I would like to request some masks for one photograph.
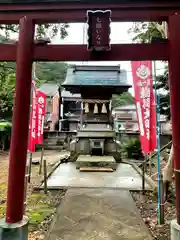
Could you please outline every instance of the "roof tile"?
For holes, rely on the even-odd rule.
[[[97,69],[93,66],[88,66],[88,68],[83,68],[85,69],[84,71],[82,67],[81,70],[77,71],[72,67],[68,69],[66,79],[64,83],[63,82],[63,86],[82,86],[80,85],[87,86],[91,85],[96,86],[123,86],[121,87],[126,86],[128,85],[127,80],[127,73],[124,69],[120,71],[120,68],[117,72],[117,68],[108,69],[106,66],[98,67]]]

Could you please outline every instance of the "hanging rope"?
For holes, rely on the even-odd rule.
[[[79,99],[81,100],[77,100],[76,102],[89,103],[93,103],[96,104],[94,103],[100,104],[104,104],[102,103],[106,104],[104,103],[110,103],[110,100],[106,100],[94,99]]]

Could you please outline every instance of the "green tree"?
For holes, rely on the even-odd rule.
[[[36,74],[38,79],[40,79],[40,84],[44,83],[45,82],[55,83],[59,85],[65,80],[66,72],[67,68],[67,64],[62,62],[38,62],[36,65]]]
[[[119,106],[126,105],[134,104],[134,99],[130,92],[127,92],[123,93],[119,95],[113,95],[112,98],[112,107],[114,108]]]
[[[166,32],[165,25],[162,23],[152,22],[148,22],[146,23],[134,23],[131,29],[129,29],[129,33],[133,35],[133,36],[132,40],[137,43],[150,43],[152,38],[153,37],[157,37],[162,39],[166,38]],[[161,91],[160,92],[160,108],[161,114],[162,114],[166,115],[169,120],[170,118],[170,94],[168,82],[168,71],[167,64],[165,68],[164,74],[157,76],[156,88]]]
[[[166,39],[165,25],[161,23],[153,22],[142,22],[138,23],[133,23],[132,28],[130,28],[128,32],[133,35],[133,39],[132,37],[133,42],[140,43],[150,43],[152,38],[152,37],[156,37],[164,39],[165,37]]]
[[[8,62],[8,63],[5,62],[0,64],[0,119],[4,118],[7,119],[11,118],[12,114],[12,110],[15,87],[16,76],[15,75],[15,63]],[[65,80],[65,76],[66,72],[67,64],[63,63],[50,62],[44,63],[38,62],[36,66],[36,86],[37,88],[44,83],[47,82],[55,83],[59,85]]]
[[[15,86],[15,74],[14,69],[8,67],[7,64],[8,63],[4,63],[0,65],[0,118],[11,118],[12,112],[13,101]]]
[[[35,38],[47,38],[51,39],[57,35],[59,34],[60,38],[63,39],[68,35],[68,31],[69,25],[65,23],[61,24],[46,24],[36,25],[35,36]],[[12,38],[12,34],[17,34],[19,30],[19,25],[12,24],[8,25],[1,24],[0,26],[0,30],[2,38],[4,38],[3,41],[5,41]]]
[[[57,83],[55,84],[59,85],[65,80],[66,72],[68,66],[66,63],[62,62],[36,62],[36,84],[38,88],[41,84],[48,82],[53,83]],[[6,63],[6,68],[9,68],[15,71],[16,65],[17,64],[13,62],[10,62]],[[1,68],[0,70],[1,72]]]
[[[168,70],[167,65],[163,75],[161,75],[157,76],[157,80],[156,87],[159,91],[160,89],[160,113],[164,115],[166,115],[167,119],[171,120],[170,119],[171,115],[170,110],[170,91],[168,81]]]
[[[15,71],[16,63],[1,63],[0,68],[0,118],[7,118],[11,117],[12,113],[13,98],[13,94],[15,87]],[[63,63],[56,64],[55,63],[56,67],[51,63],[38,63],[37,74],[37,87],[44,82],[53,81],[57,83],[59,76],[59,81],[62,81],[65,73],[64,69],[66,65]],[[65,38],[69,32],[67,32],[69,25],[67,24],[45,24],[41,25],[36,25],[35,38],[48,38],[52,39],[55,36],[59,34],[60,38]],[[11,39],[18,33],[19,29],[19,25],[12,24],[8,25],[0,24],[0,42],[3,43]],[[55,71],[56,68],[56,72]]]

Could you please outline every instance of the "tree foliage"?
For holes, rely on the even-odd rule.
[[[48,82],[55,83],[59,85],[65,80],[66,72],[67,68],[67,64],[62,62],[37,62],[36,67],[36,72],[37,78],[41,80],[41,84],[44,82]]]
[[[163,75],[161,75],[157,76],[157,80],[156,87],[159,91],[160,89],[160,113],[164,115],[166,115],[167,119],[171,120],[170,119],[171,115],[170,108],[170,91],[168,81],[168,69],[167,66]]]
[[[13,96],[15,88],[15,74],[14,69],[8,67],[7,63],[2,63],[0,66],[0,118],[10,118],[12,114]]]
[[[37,25],[36,28],[36,32],[35,37],[40,38],[44,37],[45,38],[49,38],[51,39],[56,36],[59,35],[60,38],[63,39],[68,35],[68,32],[67,31],[69,27],[69,25],[65,23],[61,24],[47,24]]]
[[[148,22],[146,23],[134,23],[131,29],[129,29],[129,34],[130,32],[133,36],[132,40],[135,42],[140,43],[150,43],[153,36],[154,37],[162,38],[162,39],[166,38],[165,26],[161,23],[152,22]],[[168,82],[168,71],[167,64],[163,75],[160,75],[156,77],[156,88],[161,91],[159,91],[160,95],[160,113],[166,115],[169,120],[170,118],[170,94]]]
[[[7,63],[1,63],[0,66],[0,119],[3,118],[10,118],[12,114],[13,99],[14,95],[15,87],[15,83],[16,79],[15,74],[15,63],[11,62]],[[67,67],[67,64],[63,63],[55,62],[50,62],[44,63],[39,61],[36,65],[36,86],[37,88],[44,83],[48,82],[53,83],[57,83],[55,84],[59,85],[65,80],[65,76]]]
[[[63,39],[68,35],[68,31],[69,25],[65,23],[61,24],[46,24],[36,25],[35,32],[35,38],[47,38],[51,39],[56,36],[59,35],[60,38]],[[8,39],[12,39],[13,38],[12,36],[17,34],[19,30],[19,25],[12,24],[8,25],[1,24],[0,27],[0,31],[1,35],[4,39],[4,41]]]
[[[12,110],[15,87],[15,73],[16,63],[1,63],[0,66],[0,118],[11,118],[12,114]],[[64,80],[66,68],[66,63],[52,63],[48,62],[46,63],[37,63],[36,72],[37,77],[36,82],[38,87],[45,82],[51,82],[60,83]],[[36,25],[35,38],[49,38],[51,39],[56,36],[59,35],[60,38],[63,39],[67,36],[68,32],[67,32],[69,25],[67,24],[45,24],[41,25]],[[19,30],[19,25],[4,25],[0,24],[0,42],[3,43],[16,37]]]
[[[133,35],[132,41],[139,43],[150,43],[152,38],[153,37],[166,38],[166,35],[164,25],[156,22],[143,22],[137,23],[138,22],[134,23],[133,24],[132,28],[129,29],[129,33]]]
[[[126,105],[134,104],[134,99],[130,92],[126,92],[124,93],[120,94],[122,95],[113,95],[112,98],[112,107],[114,108],[119,106]]]

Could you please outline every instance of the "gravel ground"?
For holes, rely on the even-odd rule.
[[[40,223],[35,225],[35,229],[31,230],[31,224],[29,228],[30,231],[28,240],[40,240],[44,239],[44,236],[48,230],[54,216],[56,207],[59,205],[65,193],[65,190],[54,191],[48,192],[48,193],[47,197],[43,192],[38,193],[38,195],[42,196],[35,205],[35,206],[32,206],[32,202],[31,197],[33,193],[34,195],[33,188],[39,186],[39,185],[43,179],[43,173],[40,177],[38,173],[39,171],[39,165],[33,165],[32,168],[31,182],[28,186],[27,191],[27,196],[28,202],[27,210],[28,212],[29,208],[34,208],[37,206],[36,205],[41,207],[45,204],[49,206],[49,208],[54,209],[53,213],[51,214]],[[8,171],[9,163],[9,153],[7,152],[0,152],[0,161],[1,165],[0,172],[0,219],[4,216],[5,212],[4,205],[5,200],[6,202],[7,190]],[[47,172],[49,173],[52,169],[55,163],[60,159],[56,157],[58,156],[66,154],[65,152],[60,153],[55,151],[45,151],[45,154],[47,162]],[[38,152],[33,154],[33,157],[38,158],[40,158],[40,152]],[[34,205],[34,201],[33,199],[33,203]]]
[[[36,229],[35,231],[31,231],[29,232],[29,236],[28,240],[43,240],[45,235],[46,235],[49,230],[51,224],[53,220],[53,218],[56,212],[54,210],[54,213],[46,218],[44,220],[38,227],[36,225]],[[61,202],[66,192],[66,190],[59,190],[57,191],[52,191],[48,192],[48,201],[50,202],[50,206],[53,208],[57,208]]]
[[[161,225],[158,225],[157,220],[157,193],[153,192],[148,192],[144,195],[140,192],[132,192],[132,195],[136,203],[136,204],[140,211],[142,218],[149,228],[150,232],[151,232],[154,239],[161,240],[170,240],[170,221],[175,218],[176,218],[176,210],[175,203],[166,202],[164,206],[164,208],[165,224]],[[156,163],[157,159],[153,159],[154,164],[152,168],[151,175],[153,181],[157,184],[157,172]],[[162,170],[165,166],[168,158],[168,154],[161,153],[161,168]],[[175,189],[174,183],[172,183],[171,189],[173,194],[172,201],[173,202],[175,202],[175,193],[174,189]],[[150,176],[149,166],[148,168],[147,166],[146,173],[146,174]]]
[[[140,211],[140,213],[144,221],[147,225],[153,237],[153,239],[160,240],[170,240],[170,221],[176,217],[175,206],[174,204],[167,202],[166,202],[164,206],[165,224],[161,225],[158,225],[157,220],[157,199],[152,192],[146,192],[143,196],[142,192],[132,192],[132,195],[136,203],[136,204]]]
[[[148,192],[147,191],[145,195],[142,195],[142,192],[133,192],[132,195],[136,203],[145,222],[148,226],[151,232],[154,239],[161,240],[170,240],[170,224],[171,220],[176,218],[175,194],[175,185],[173,181],[171,188],[172,195],[171,198],[171,202],[173,203],[167,202],[166,202],[164,206],[165,224],[161,226],[160,227],[157,223],[157,193],[153,192]],[[146,174],[150,176],[157,186],[157,157],[156,157],[152,159],[153,165],[151,171],[151,177],[150,175],[149,166],[147,166],[146,173]],[[166,148],[161,154],[161,169],[162,171],[167,162],[169,154],[169,152]]]

